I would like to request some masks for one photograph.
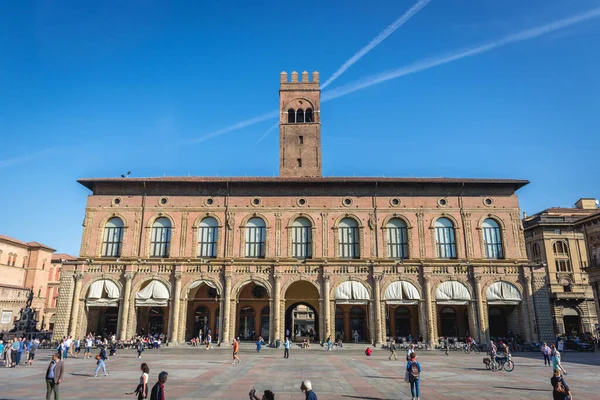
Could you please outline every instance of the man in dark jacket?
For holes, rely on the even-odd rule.
[[[158,377],[158,381],[153,387],[151,391],[151,393],[150,400],[166,400],[165,394],[164,385],[167,381],[168,377],[168,373],[166,371],[162,371],[159,375]]]
[[[58,354],[53,354],[52,360],[49,365],[47,369],[45,377],[47,388],[46,400],[51,400],[53,393],[54,395],[54,400],[59,400],[59,385],[62,381],[64,366],[63,361],[61,361]]]

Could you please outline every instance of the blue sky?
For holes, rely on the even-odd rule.
[[[80,177],[114,177],[131,170],[133,176],[193,175],[212,176],[273,176],[278,174],[278,131],[263,136],[276,120],[268,120],[202,140],[205,136],[277,109],[280,71],[320,70],[322,83],[346,61],[418,1],[329,1],[308,5],[269,1],[178,2],[140,1],[124,2],[37,1],[3,2],[0,6],[0,169],[3,218],[0,233],[28,241],[39,241],[77,256],[88,191],[75,182]],[[522,209],[530,214],[552,206],[571,206],[579,197],[600,197],[600,182],[597,177],[600,115],[600,16],[526,40],[518,40],[485,52],[386,81],[322,104],[323,174],[331,176],[493,177],[528,179],[533,182],[519,192]],[[326,89],[332,90],[383,72],[450,55],[600,7],[600,1],[497,0],[433,0],[359,60]]]

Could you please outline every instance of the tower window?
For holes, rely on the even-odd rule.
[[[302,123],[306,122],[304,120],[305,115],[304,114],[304,110],[302,109],[298,109],[296,112],[296,123]]]
[[[302,159],[300,158],[297,159],[298,167],[301,168],[302,166]]]
[[[299,136],[299,144],[303,144],[303,136],[301,136],[303,135]]]
[[[295,123],[296,121],[296,114],[294,109],[289,109],[288,112],[288,123]]]
[[[310,108],[308,108],[305,113],[305,122],[309,123],[313,122],[313,110]]]

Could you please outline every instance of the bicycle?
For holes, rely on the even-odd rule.
[[[472,352],[476,354],[479,354],[481,351],[478,345],[473,345],[469,346],[466,344],[465,344],[463,349],[466,354],[470,354]]]
[[[498,357],[498,356],[491,359],[489,365],[491,370],[496,371],[502,370],[503,369],[507,372],[512,372],[514,369],[514,364],[512,360],[511,361],[511,356],[510,354],[505,357]]]

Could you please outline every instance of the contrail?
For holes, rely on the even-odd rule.
[[[196,139],[186,143],[189,144],[193,144],[202,142],[213,137],[219,136],[229,132],[250,126],[279,116],[279,111],[275,111],[257,117],[242,121],[236,124],[208,134]]]
[[[538,27],[529,29],[483,45],[456,53],[437,58],[420,61],[401,68],[365,78],[332,90],[323,94],[322,102],[338,98],[362,89],[390,80],[418,72],[441,65],[486,52],[496,48],[512,43],[535,38],[585,21],[600,16],[600,7],[582,13]]]
[[[257,144],[261,142],[263,140],[274,130],[279,126],[279,122],[277,122],[269,128],[256,142],[255,144]]]
[[[382,31],[364,47],[362,48],[349,59],[321,86],[321,90],[325,88],[340,76],[355,63],[374,48],[377,46],[406,22],[414,15],[427,5],[432,0],[420,0],[395,21]]]

